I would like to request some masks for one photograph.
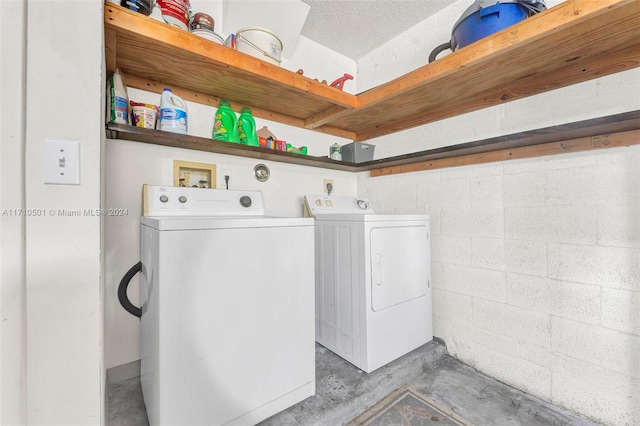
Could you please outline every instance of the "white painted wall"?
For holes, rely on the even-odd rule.
[[[434,334],[444,339],[451,354],[499,380],[607,424],[637,424],[640,412],[640,161],[640,146],[373,178],[359,173],[358,194],[369,197],[378,211],[390,213],[426,213],[431,215],[434,295]],[[378,158],[639,109],[640,105],[640,73],[637,69],[435,123],[374,140]],[[461,11],[458,3],[360,61],[360,83],[375,74],[375,84],[408,71],[429,54],[427,48],[397,50],[429,35],[425,28],[450,28]],[[431,47],[443,41],[432,40]]]
[[[104,416],[103,316],[102,307],[100,217],[61,217],[55,212],[59,209],[100,208],[100,154],[104,120],[100,109],[103,86],[102,1],[29,1],[2,2],[2,30],[18,18],[18,27],[9,46],[3,38],[2,51],[2,118],[22,118],[12,110],[16,107],[24,112],[26,130],[21,130],[19,122],[9,124],[15,137],[11,140],[2,139],[3,204],[23,201],[25,207],[38,214],[24,217],[24,284],[15,275],[1,282],[3,293],[20,285],[24,296],[22,312],[15,311],[12,316],[23,315],[23,336],[17,331],[12,343],[17,345],[24,338],[24,354],[14,359],[16,371],[5,379],[6,369],[2,370],[2,381],[18,382],[17,374],[23,373],[26,386],[23,395],[2,395],[3,401],[16,404],[15,411],[24,408],[26,414],[6,413],[18,424],[46,424],[50,425],[101,424]],[[81,141],[81,186],[57,186],[43,184],[43,140],[51,138]],[[11,225],[8,243],[15,240],[18,251],[21,247],[16,225]],[[26,7],[25,15],[8,16],[9,10]],[[5,165],[11,159],[15,164],[8,168],[17,174],[5,176]],[[5,61],[18,61],[5,76]],[[23,102],[18,95],[26,80],[26,98]],[[22,178],[21,167],[24,162],[24,190],[19,190]],[[13,157],[4,159],[5,149],[11,149]],[[20,62],[25,56],[26,72],[22,70]],[[5,93],[5,84],[16,86]],[[11,183],[16,185],[11,191],[5,189]],[[2,227],[3,247],[6,230]],[[8,265],[20,268],[20,258],[16,265]],[[8,92],[13,98],[4,98]],[[20,22],[24,16],[26,26]],[[19,42],[26,39],[26,46]]]
[[[7,425],[25,424],[25,327],[24,236],[24,216],[17,214],[16,209],[24,208],[24,101],[24,39],[25,3],[18,1],[0,1],[0,92],[2,96],[0,100],[0,319],[0,405],[0,424]]]
[[[139,320],[125,311],[118,302],[117,289],[121,279],[128,269],[140,260],[139,245],[139,220],[141,213],[141,193],[143,184],[173,185],[173,160],[179,160],[211,163],[217,166],[217,188],[224,188],[224,173],[231,170],[230,189],[254,189],[263,191],[266,209],[272,214],[295,216],[302,216],[303,196],[308,193],[323,193],[323,179],[334,179],[335,194],[356,195],[357,176],[353,173],[224,155],[117,140],[108,140],[106,145],[106,208],[127,208],[128,216],[106,218],[106,294],[105,305],[106,367],[110,368],[128,363],[139,359]],[[301,36],[293,57],[283,62],[283,67],[295,71],[301,67],[309,77],[329,80],[329,75],[347,72],[356,76],[356,63]],[[278,137],[297,147],[307,145],[310,156],[328,156],[329,146],[335,142],[346,144],[352,141],[256,118],[257,129],[265,125]],[[187,101],[189,125],[188,134],[210,138],[216,109]],[[158,104],[160,95],[129,88],[129,99]],[[260,183],[253,176],[253,167],[259,163],[266,164],[272,172],[268,182]],[[131,282],[128,293],[133,303],[139,302],[139,277],[135,276]],[[347,82],[345,89],[352,83],[355,90],[355,82]],[[264,254],[269,255],[267,247]]]

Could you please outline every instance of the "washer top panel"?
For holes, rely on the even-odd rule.
[[[265,228],[299,227],[314,226],[313,218],[291,217],[257,216],[202,216],[198,217],[190,216],[169,216],[165,217],[141,217],[141,225],[162,231],[199,231],[221,229]]]
[[[295,226],[313,226],[313,220],[309,218],[266,215],[261,191],[246,191],[180,187],[156,186],[145,185],[143,192],[144,215],[141,219],[141,224],[160,230],[197,230],[220,229],[259,228],[271,228]]]
[[[243,216],[263,216],[265,211],[262,193],[258,191],[246,191],[215,189],[145,185],[143,189],[143,216]]]

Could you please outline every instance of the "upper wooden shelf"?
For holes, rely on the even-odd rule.
[[[253,57],[217,44],[110,3],[105,4],[105,39],[107,68],[111,73],[118,67],[124,74],[127,85],[160,93],[166,85],[185,99],[213,106],[222,98],[229,99],[236,110],[245,105],[252,106],[254,116],[360,141],[366,140],[454,116],[640,66],[640,0],[568,0],[561,4],[380,86],[357,95],[352,95]],[[424,52],[425,63],[429,52]]]
[[[180,96],[191,101],[216,106],[221,98],[230,100],[234,110],[239,111],[241,106],[252,106],[254,116],[305,128],[305,119],[333,108],[351,109],[356,106],[356,97],[340,90],[242,53],[111,3],[105,3],[105,41],[107,70],[111,73],[118,67],[124,74],[127,86],[160,93],[164,87],[169,87]],[[356,138],[353,133],[325,125],[317,130],[347,138]]]
[[[338,112],[322,122],[354,132],[357,140],[365,140],[533,95],[640,66],[640,0],[567,0],[566,2],[470,45],[394,80],[358,95],[357,107],[348,113]]]

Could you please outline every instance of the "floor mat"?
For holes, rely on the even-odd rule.
[[[438,404],[426,396],[409,387],[404,387],[395,391],[353,420],[346,426],[427,426],[431,425],[448,426],[471,426],[471,423],[454,413]]]

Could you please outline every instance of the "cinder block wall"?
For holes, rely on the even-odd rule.
[[[434,321],[434,334],[445,340],[450,354],[502,381],[608,425],[640,425],[640,145],[629,147],[371,178],[366,172],[358,176],[358,194],[369,198],[378,213],[424,213],[431,214]],[[467,142],[506,134],[640,109],[640,71],[636,69],[495,107],[430,124],[371,141],[376,147],[376,158]],[[368,88],[425,64],[429,50],[447,38],[449,29],[469,2],[459,2],[359,61],[359,80]]]
[[[446,342],[450,354],[511,385],[608,424],[636,424],[640,418],[640,187],[640,146],[603,151],[376,178],[360,177],[359,194],[369,197],[378,212],[397,213],[429,213],[432,219],[434,334]]]

